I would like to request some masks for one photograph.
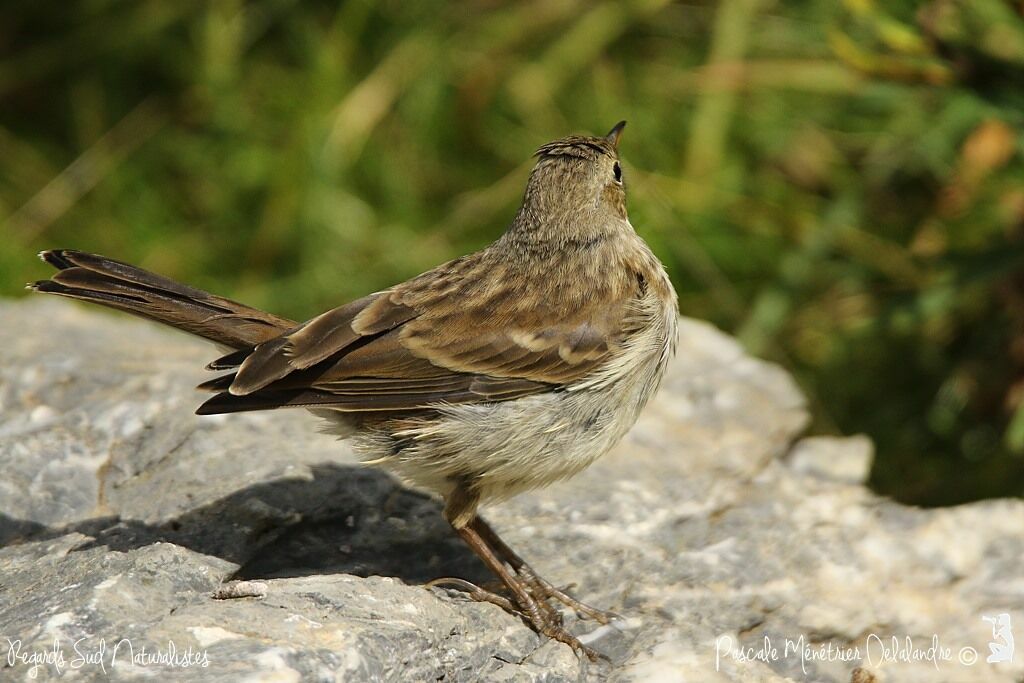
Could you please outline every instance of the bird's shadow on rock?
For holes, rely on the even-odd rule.
[[[403,488],[384,472],[355,466],[323,464],[312,467],[312,477],[282,478],[246,487],[157,525],[111,515],[53,527],[0,515],[0,547],[54,538],[75,532],[91,537],[73,549],[77,551],[103,546],[120,553],[158,542],[169,542],[240,565],[231,578],[254,579],[342,573],[360,576],[393,576],[413,585],[444,576],[456,576],[479,584],[491,578],[485,567],[457,537],[442,517],[438,500]]]

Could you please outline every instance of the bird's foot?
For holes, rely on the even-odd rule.
[[[573,587],[568,585],[565,589],[560,589],[536,574],[528,565],[524,565],[517,573],[527,584],[531,593],[536,600],[548,603],[552,598],[571,609],[580,617],[592,619],[603,625],[608,624],[617,619],[621,619],[621,615],[613,612],[599,609],[577,600],[565,591]]]
[[[521,602],[514,593],[511,598],[482,588],[466,580],[455,578],[441,578],[428,582],[427,587],[448,585],[459,589],[475,601],[491,603],[524,620],[538,633],[568,645],[576,651],[585,655],[592,661],[607,660],[606,656],[586,645],[564,627],[561,613],[548,600],[553,597],[578,612],[599,620],[606,619],[600,623],[608,623],[609,614],[586,605],[577,601],[542,579],[531,574],[529,578],[525,576],[518,576],[527,597]]]
[[[427,588],[438,586],[453,586],[464,592],[467,596],[476,601],[494,604],[513,614],[519,614],[520,612],[514,603],[506,597],[480,587],[466,580],[453,577],[443,577],[432,580],[425,584]]]

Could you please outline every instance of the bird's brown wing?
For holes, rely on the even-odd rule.
[[[474,292],[472,285],[457,284],[447,289],[437,283],[441,275],[434,273],[432,281],[423,282],[431,273],[391,290],[369,296],[333,310],[253,349],[251,353],[237,352],[211,364],[216,369],[236,368],[235,372],[205,383],[201,388],[220,392],[199,408],[201,413],[229,412],[287,406],[323,406],[349,411],[408,411],[439,403],[502,401],[561,386],[583,378],[619,349],[629,334],[632,291],[610,301],[607,295],[581,299],[559,309],[547,303],[537,307],[535,298],[509,296],[507,291]],[[459,279],[473,283],[473,277]]]

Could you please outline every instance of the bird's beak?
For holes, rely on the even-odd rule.
[[[617,123],[606,136],[606,139],[611,143],[613,147],[617,149],[619,141],[622,132],[627,122],[623,120]]]

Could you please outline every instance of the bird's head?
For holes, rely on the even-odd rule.
[[[626,121],[621,121],[607,135],[602,137],[570,136],[542,145],[535,154],[538,160],[528,182],[520,217],[530,223],[541,223],[552,230],[585,231],[592,229],[603,229],[610,224],[628,222],[626,210],[624,178],[617,146]]]

